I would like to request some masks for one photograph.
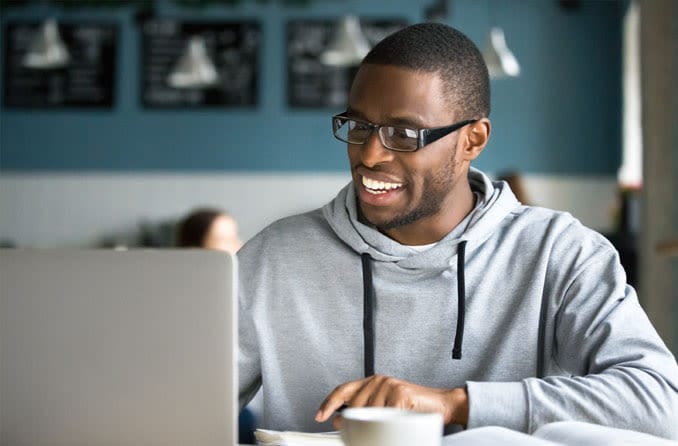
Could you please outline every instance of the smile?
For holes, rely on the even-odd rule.
[[[404,185],[401,183],[394,183],[374,180],[363,176],[362,179],[362,183],[368,193],[375,194],[375,195],[387,193],[389,191],[397,189]]]

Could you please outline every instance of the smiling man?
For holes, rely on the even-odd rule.
[[[240,399],[243,406],[263,384],[264,415],[261,426],[269,429],[315,431],[330,430],[332,417],[341,406],[390,406],[443,413],[448,433],[479,426],[497,425],[529,433],[551,421],[576,420],[636,430],[672,438],[678,436],[678,367],[639,305],[635,291],[628,286],[616,252],[604,238],[565,213],[521,205],[504,182],[494,182],[470,165],[486,147],[491,129],[488,73],[479,51],[465,35],[442,24],[417,24],[396,32],[376,45],[363,61],[352,84],[347,111],[332,118],[334,136],[346,145],[353,180],[330,203],[318,210],[277,221],[248,242],[240,251]]]

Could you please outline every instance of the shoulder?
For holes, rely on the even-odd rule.
[[[530,206],[522,205],[513,212],[514,223],[522,227],[527,230],[534,230],[539,229],[545,234],[549,234],[560,238],[564,237],[565,241],[573,239],[584,241],[603,246],[611,246],[605,237],[597,231],[581,223],[581,221],[568,212],[555,210],[536,206]]]
[[[626,282],[626,277],[617,250],[608,239],[599,232],[584,225],[570,213],[541,208],[530,207],[521,218],[531,219],[539,226],[543,236],[540,245],[541,254],[546,262],[546,273],[549,281],[553,284],[559,283],[566,291],[575,281],[585,282],[592,286],[601,281],[605,281],[616,286],[623,286]]]
[[[246,242],[237,254],[240,264],[246,267],[251,262],[255,262],[260,265],[264,262],[275,262],[292,255],[296,256],[310,244],[318,242],[322,243],[335,236],[323,215],[321,209],[316,209],[311,211],[282,218],[273,222]]]
[[[546,251],[553,261],[561,264],[582,264],[594,258],[616,262],[618,258],[617,252],[609,240],[599,232],[582,224],[580,220],[567,212],[534,206],[520,206],[512,213],[509,225],[519,231],[523,236],[539,242],[539,249]]]
[[[285,240],[298,238],[308,234],[320,231],[324,231],[328,226],[322,214],[322,209],[314,209],[314,210],[281,218],[268,225],[245,243],[241,251],[245,253],[263,244],[270,244],[277,245],[285,242]]]

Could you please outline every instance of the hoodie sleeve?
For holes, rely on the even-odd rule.
[[[238,252],[239,270],[238,326],[239,335],[238,340],[238,349],[239,405],[241,410],[254,397],[261,385],[261,365],[255,325],[253,318],[253,304],[254,298],[252,290],[252,279],[250,275],[253,264],[253,260],[259,257],[252,252],[254,243],[247,244]]]
[[[613,248],[601,242],[573,270],[569,280],[562,280],[560,305],[552,315],[553,335],[551,370],[562,370],[562,374],[541,378],[527,378],[520,382],[467,382],[470,405],[469,428],[487,425],[498,425],[532,433],[542,425],[555,421],[574,420],[640,431],[667,438],[678,439],[678,365],[658,335],[639,303],[634,289],[625,284],[625,275]]]
[[[239,312],[239,344],[238,363],[239,385],[239,404],[241,409],[247,405],[255,395],[261,385],[261,372],[259,358],[259,353],[256,344],[254,329],[254,325],[249,317],[247,312],[242,311],[242,303]]]

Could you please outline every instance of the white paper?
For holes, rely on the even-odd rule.
[[[310,433],[287,431],[279,431],[260,429],[255,430],[255,436],[258,445],[263,446],[344,446],[339,432]]]

